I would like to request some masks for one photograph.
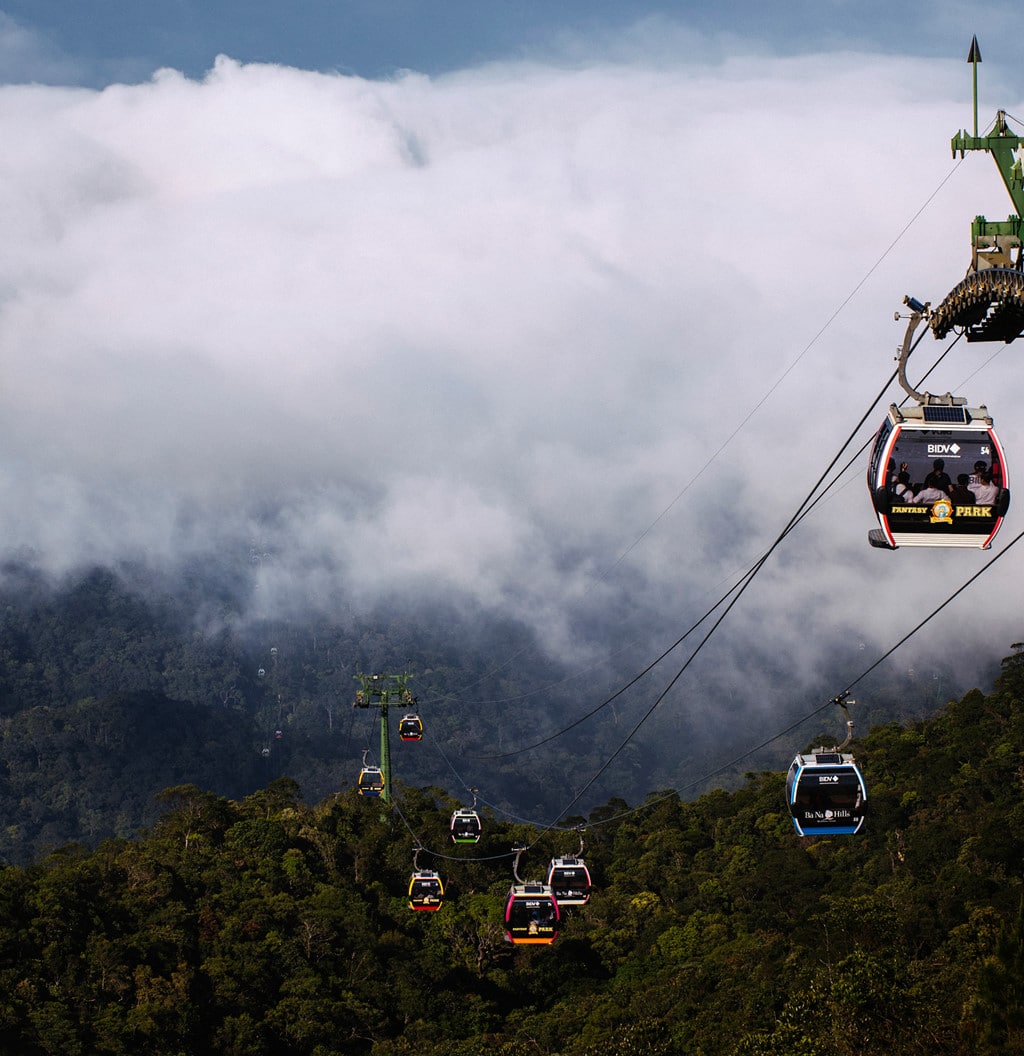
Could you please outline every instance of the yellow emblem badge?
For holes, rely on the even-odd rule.
[[[931,523],[953,523],[953,507],[951,501],[947,499],[940,499],[933,504],[931,508],[931,515],[930,519]]]

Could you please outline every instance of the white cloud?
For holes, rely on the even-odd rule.
[[[411,74],[386,83],[221,60],[202,83],[162,70],[150,83],[92,91],[10,86],[0,89],[2,247],[0,251],[0,532],[10,548],[33,547],[57,567],[128,552],[164,560],[209,542],[280,530],[262,598],[310,597],[309,583],[369,596],[375,589],[452,590],[536,621],[553,647],[569,647],[573,612],[602,604],[674,628],[705,608],[705,597],[772,540],[887,376],[901,331],[891,317],[905,292],[936,301],[963,275],[974,213],[1006,214],[1005,194],[986,158],[968,158],[831,326],[713,464],[627,555],[609,582],[600,578],[677,496],[823,326],[952,168],[947,138],[969,119],[969,82],[959,64],[837,54],[696,64],[581,64],[572,70],[511,62],[434,79]],[[740,639],[767,625],[809,680],[812,627],[884,640],[978,564],[977,555],[875,555],[865,546],[871,515],[859,480],[786,544],[806,559],[777,567],[735,621]],[[1020,449],[1012,410],[1020,386],[1008,355],[971,383],[997,416],[1008,450]],[[1009,615],[1001,603],[994,614],[979,604],[972,634],[1002,636]],[[953,388],[979,361],[972,348],[959,353],[946,384]]]

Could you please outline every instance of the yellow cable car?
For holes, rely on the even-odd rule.
[[[384,786],[384,776],[380,767],[370,766],[365,766],[361,769],[358,779],[357,786],[360,796],[379,797],[383,794]]]
[[[438,873],[431,870],[414,870],[410,880],[408,894],[410,909],[418,911],[435,911],[440,909],[443,903],[444,891],[444,885]]]

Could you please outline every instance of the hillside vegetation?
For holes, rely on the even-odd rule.
[[[511,878],[511,846],[531,844],[520,873],[539,876],[551,855],[574,853],[577,838],[487,819],[485,839],[476,847],[452,849],[446,831],[451,802],[440,790],[399,788],[394,812],[349,793],[306,807],[294,782],[283,778],[237,802],[186,784],[165,792],[161,820],[138,840],[109,840],[93,851],[71,848],[0,874],[0,1051],[23,1054],[192,1054],[348,1056],[662,1056],[854,1056],[1024,1053],[1024,929],[1021,870],[1024,845],[1024,654],[1008,658],[993,693],[971,692],[930,720],[877,727],[853,746],[868,779],[871,811],[862,836],[800,841],[784,809],[782,774],[752,774],[737,792],[715,791],[689,803],[668,792],[635,809],[614,801],[588,818],[586,856],[598,888],[589,905],[568,913],[554,946],[514,949],[504,942],[500,908]],[[449,898],[438,913],[412,913],[404,900],[416,841],[431,851],[474,859],[460,862],[421,853],[419,866],[437,867],[447,881]]]
[[[635,673],[649,665],[659,637],[646,635],[627,649],[617,626],[591,643],[619,666],[574,664],[547,655],[530,629],[496,613],[460,609],[451,604],[394,605],[352,614],[341,600],[330,616],[255,621],[245,616],[255,587],[249,569],[210,563],[163,576],[144,568],[85,569],[53,582],[32,566],[6,563],[0,574],[0,864],[24,864],[69,841],[95,847],[100,840],[153,826],[161,810],[155,795],[168,786],[190,783],[236,801],[282,775],[294,778],[311,804],[355,784],[364,747],[378,744],[377,712],[352,708],[358,673],[408,671],[428,730],[422,746],[396,745],[392,772],[409,786],[441,786],[464,795],[465,785],[480,784],[485,799],[513,816],[551,818],[565,808],[567,787],[578,788],[601,772],[577,810],[588,811],[614,795],[637,803],[653,788],[685,788],[688,797],[711,786],[709,771],[726,787],[738,787],[749,762],[720,771],[722,759],[735,751],[738,727],[753,744],[790,723],[806,701],[827,699],[864,660],[852,642],[856,662],[821,645],[815,654],[816,684],[801,687],[768,640],[743,656],[742,693],[730,681],[716,686],[708,665],[647,719],[638,735],[622,740],[664,686],[663,669],[638,684]],[[858,730],[879,719],[924,718],[967,685],[937,663],[924,676],[890,671],[888,682],[873,674],[859,684]],[[783,769],[792,748],[780,741],[761,753],[757,766]],[[999,657],[993,652],[979,678],[988,684]],[[537,753],[522,750],[563,730]]]

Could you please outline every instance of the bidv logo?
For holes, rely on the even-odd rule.
[[[954,442],[950,444],[928,444],[927,449],[929,454],[950,454],[957,455],[961,449],[959,445]]]
[[[819,775],[819,783],[839,783],[839,775]]]

